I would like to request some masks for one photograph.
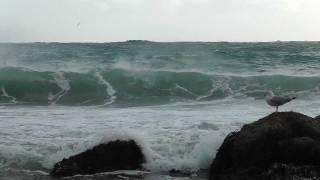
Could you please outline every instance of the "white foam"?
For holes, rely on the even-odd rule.
[[[224,137],[218,134],[216,133],[218,132],[212,132],[207,135],[203,136],[200,138],[200,142],[197,144],[192,152],[192,155],[195,165],[194,169],[204,169],[208,168],[210,164],[214,158],[218,149],[223,141],[223,139]]]
[[[189,90],[183,87],[178,84],[175,84],[175,88],[183,91],[184,92],[185,92],[193,96],[197,97],[198,96]]]
[[[8,94],[5,89],[6,88],[2,87],[1,88],[2,95],[0,96],[5,97],[6,97],[10,99],[10,103],[16,104],[17,103],[18,103],[15,97],[8,95]]]
[[[8,146],[0,144],[0,168],[7,168],[11,167],[20,168],[28,168],[30,169],[39,168],[39,167],[42,157],[35,152],[26,150],[23,146],[18,145],[14,146]],[[1,161],[5,160],[2,163]]]
[[[48,99],[51,103],[51,105],[55,105],[62,97],[66,95],[71,88],[70,83],[69,85],[69,80],[65,79],[64,74],[63,72],[57,72],[53,74],[53,77],[56,84],[62,90],[55,94],[49,93]]]
[[[116,92],[110,83],[106,80],[104,78],[100,73],[101,72],[96,72],[95,75],[97,78],[100,84],[101,84],[105,86],[106,86],[106,91],[108,95],[108,99],[105,100],[105,104],[103,105],[108,105],[113,103],[116,99],[117,97],[115,96]]]
[[[44,171],[38,170],[33,170],[23,169],[19,169],[7,168],[6,170],[7,172],[11,172],[17,174],[15,173],[19,173],[23,172],[21,173],[31,174],[38,175],[49,176],[49,173]]]
[[[212,79],[212,87],[211,89],[207,94],[197,97],[197,100],[202,100],[210,97],[213,96],[214,92],[219,91],[217,90],[222,90],[224,92],[228,95],[234,94],[233,93],[233,92],[229,85],[230,85],[230,78],[226,77],[222,77],[224,78],[217,80],[219,81],[213,81]]]
[[[73,176],[73,178],[76,177],[92,177],[92,176],[96,177],[100,175],[104,176],[107,175],[118,175],[118,177],[125,179],[131,179],[128,177],[124,177],[120,175],[135,176],[140,176],[148,174],[150,174],[150,172],[148,171],[129,170],[120,170],[118,171],[106,172],[94,174],[92,175],[77,175]]]
[[[223,68],[222,71],[218,68],[213,70],[202,67],[164,67],[154,67],[148,63],[129,62],[128,60],[124,59],[118,59],[113,65],[112,63],[112,68],[117,69],[134,72],[163,72],[186,73],[190,73],[190,72],[202,74],[207,75],[228,76],[233,77],[248,77],[267,76],[280,75],[284,76],[301,77],[318,77],[320,76],[319,72],[314,70],[310,71],[298,71],[299,67],[296,67],[288,69],[288,67],[283,65],[279,66],[274,66],[266,68],[264,72],[251,71],[231,72],[227,71],[226,68]],[[297,72],[301,72],[298,75]]]
[[[204,103],[184,105],[125,108],[98,108],[57,106],[43,107],[0,107],[0,133],[1,137],[0,142],[0,170],[8,167],[35,170],[50,170],[54,164],[62,159],[82,152],[98,144],[118,139],[125,140],[134,139],[142,149],[148,161],[143,166],[152,172],[165,171],[173,169],[193,172],[203,168],[207,169],[215,155],[217,149],[226,135],[230,132],[239,129],[242,125],[256,120],[274,111],[262,100],[241,99],[234,100],[230,99],[226,101],[219,101],[219,103]],[[313,99],[306,101],[298,99],[294,103],[284,106],[281,111],[293,110],[313,116],[318,115],[319,100]],[[198,128],[205,123],[216,125],[220,128]]]

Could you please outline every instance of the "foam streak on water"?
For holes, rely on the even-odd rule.
[[[54,105],[65,95],[66,95],[71,88],[69,82],[69,80],[66,80],[64,77],[63,72],[58,72],[53,74],[54,80],[56,84],[62,90],[55,94],[50,93],[48,97],[48,100],[51,101],[51,104]]]
[[[7,98],[9,98],[9,101],[14,104],[17,103],[16,98],[12,96],[8,95],[8,94],[5,89],[6,88],[2,87],[1,88],[2,95],[0,96]]]
[[[108,99],[105,100],[105,104],[103,105],[108,105],[113,103],[116,99],[117,97],[115,96],[116,92],[113,88],[111,84],[107,81],[104,78],[99,72],[96,72],[95,75],[96,76],[98,80],[101,84],[106,86],[106,91],[108,95]]]

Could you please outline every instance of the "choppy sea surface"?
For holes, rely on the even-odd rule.
[[[296,111],[311,116],[319,115],[320,99],[320,43],[316,42],[221,43],[192,42],[162,43],[143,41],[129,41],[115,43],[42,43],[0,44],[0,179],[8,180],[33,179],[51,179],[48,174],[55,163],[66,157],[83,151],[97,144],[118,138],[123,139],[134,138],[142,148],[148,160],[144,165],[148,172],[125,171],[89,176],[78,176],[68,179],[122,179],[128,177],[132,179],[188,179],[201,180],[206,179],[205,171],[209,166],[225,136],[232,131],[239,130],[243,124],[252,122],[269,114],[275,110],[264,102],[264,93],[271,89],[277,94],[298,96],[296,100],[280,107],[280,111]],[[174,176],[167,172],[173,168],[189,174]]]

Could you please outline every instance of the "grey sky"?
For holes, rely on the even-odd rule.
[[[43,41],[74,42],[99,42],[122,41],[132,39],[138,39],[158,41],[263,41],[286,40],[320,40],[320,0],[0,0],[0,42]]]

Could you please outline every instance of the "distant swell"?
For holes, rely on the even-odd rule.
[[[226,98],[254,98],[258,99],[262,98],[265,91],[271,89],[279,93],[294,94],[304,96],[309,93],[319,93],[320,77],[316,76],[314,77],[274,75],[248,76],[213,75],[196,72],[149,71],[135,71],[113,68],[107,69],[103,71],[92,71],[87,73],[65,72],[41,72],[17,68],[7,68],[0,68],[0,85],[1,89],[0,100],[0,104],[25,104],[48,105],[56,104],[65,105],[122,105],[126,106],[135,105],[144,105],[163,104],[184,101],[209,101]]]

